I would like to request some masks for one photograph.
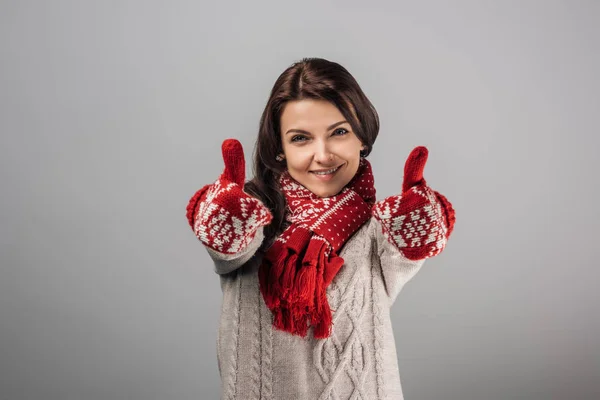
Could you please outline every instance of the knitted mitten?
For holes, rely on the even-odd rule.
[[[454,226],[455,218],[455,212],[451,204],[444,196],[428,187],[423,176],[423,172],[428,155],[428,150],[421,146],[415,148],[410,154],[405,164],[402,194],[391,196],[374,204],[372,215],[380,221],[385,235],[392,244],[401,251],[406,258],[413,260],[418,260],[435,256],[443,250]]]
[[[225,165],[224,171],[214,183],[205,186],[198,191],[190,200],[187,207],[187,219],[194,232],[203,244],[219,252],[227,254],[234,254],[244,249],[254,237],[259,227],[266,225],[272,220],[272,215],[261,201],[247,194],[243,190],[245,179],[245,162],[243,150],[241,143],[234,139],[226,139],[222,145],[222,153]]]

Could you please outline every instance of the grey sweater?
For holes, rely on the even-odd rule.
[[[247,248],[235,255],[225,255],[206,248],[214,262],[215,270],[220,276],[223,297],[217,344],[217,354],[223,399],[324,400],[361,399],[365,400],[386,399],[403,399],[394,338],[390,316],[390,308],[401,289],[419,270],[425,260],[412,261],[405,258],[383,235],[379,221],[372,217],[347,241],[340,253],[345,263],[326,291],[333,316],[332,335],[326,339],[314,339],[310,330],[305,338],[272,328],[272,314],[265,304],[259,289],[257,272],[260,264],[258,249],[264,237],[262,227]]]

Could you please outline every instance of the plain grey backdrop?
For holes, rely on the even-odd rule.
[[[381,115],[381,131],[371,156],[379,199],[400,192],[404,160],[414,146],[427,145],[431,154],[424,174],[429,184],[452,200],[457,212],[456,230],[442,255],[427,261],[420,273],[404,288],[392,310],[403,387],[407,400],[600,399],[599,212],[600,6],[598,1],[330,1],[225,1],[2,1],[0,7],[0,183],[1,187],[0,228],[0,400],[218,399],[219,385],[215,345],[221,291],[208,255],[187,224],[184,214],[188,199],[200,187],[215,180],[223,168],[219,145],[227,137],[239,138],[246,151],[248,176],[258,121],[275,78],[294,61],[313,55],[341,63],[354,75]]]

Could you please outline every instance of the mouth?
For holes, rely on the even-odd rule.
[[[325,178],[329,178],[333,177],[333,176],[344,164],[335,167],[328,170],[316,171],[309,171],[317,177],[322,179]]]

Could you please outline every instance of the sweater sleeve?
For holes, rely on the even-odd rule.
[[[240,251],[234,254],[228,254],[217,251],[207,246],[205,246],[214,264],[214,271],[220,275],[227,274],[239,268],[252,258],[260,247],[264,238],[264,227],[262,226],[258,228],[253,239]]]
[[[425,259],[411,260],[405,257],[389,240],[385,235],[380,221],[373,217],[370,221],[374,226],[377,253],[379,257],[383,279],[390,306],[393,304],[397,296],[405,284],[415,276],[425,261]]]

